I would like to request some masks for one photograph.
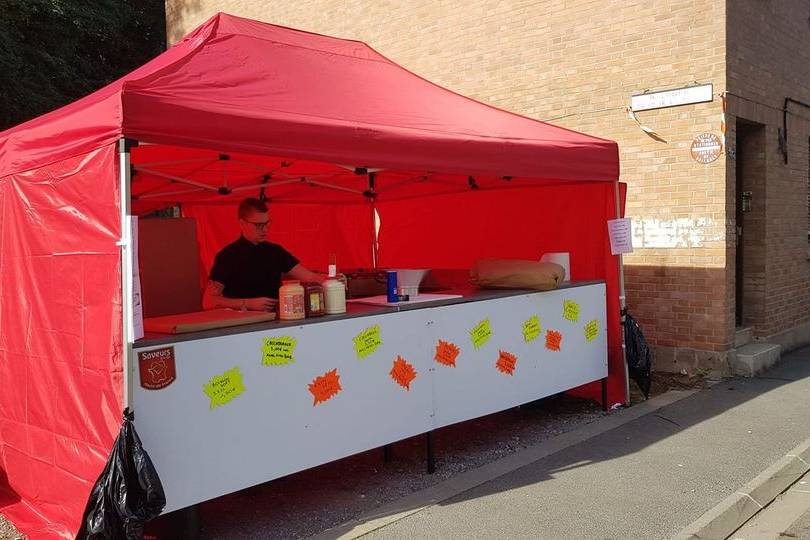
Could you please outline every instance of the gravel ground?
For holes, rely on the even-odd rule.
[[[19,533],[15,527],[0,514],[0,540],[22,540],[28,537]]]
[[[438,430],[435,435],[436,471],[433,475],[426,474],[424,437],[416,437],[393,444],[393,459],[386,464],[381,449],[372,450],[206,502],[202,506],[202,539],[281,538],[304,538],[341,524],[384,504],[448,479],[455,475],[481,466],[598,419],[606,414],[593,402],[561,394],[506,411]],[[652,396],[673,388],[694,388],[704,385],[701,379],[678,375],[654,374]],[[0,515],[0,540],[19,540],[25,538]],[[151,532],[161,538],[170,536],[160,533],[165,524],[157,522]],[[643,398],[631,382],[631,400],[636,403]]]

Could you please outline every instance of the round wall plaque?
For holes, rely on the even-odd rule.
[[[690,150],[691,155],[694,160],[700,163],[707,164],[713,162],[721,155],[722,145],[721,139],[716,135],[712,133],[703,133],[698,135],[693,139]]]

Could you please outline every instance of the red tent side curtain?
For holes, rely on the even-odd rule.
[[[120,253],[116,243],[120,237],[118,157],[114,144],[87,154],[0,179],[0,378],[4,383],[0,398],[0,467],[6,474],[0,481],[0,511],[32,538],[74,536],[93,482],[103,468],[119,426],[122,404]]]

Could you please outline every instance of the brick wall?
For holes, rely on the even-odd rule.
[[[732,343],[734,326],[733,225],[734,207],[728,203],[727,170],[733,168],[724,155],[711,164],[696,163],[688,154],[693,137],[704,132],[721,133],[721,99],[712,102],[638,113],[639,121],[656,131],[665,142],[648,137],[624,111],[634,93],[689,85],[694,82],[713,83],[715,95],[726,91],[726,3],[680,0],[606,2],[602,0],[493,1],[479,0],[412,0],[405,2],[302,0],[295,2],[255,2],[231,0],[167,0],[168,37],[175,40],[218,10],[330,35],[363,40],[388,57],[420,75],[460,93],[541,120],[619,141],[623,180],[629,184],[627,214],[634,219],[635,254],[625,257],[628,302],[655,348],[657,369],[677,369],[702,363],[719,364]]]
[[[736,223],[742,232],[735,247],[742,255],[741,265],[744,270],[740,285],[742,301],[738,307],[741,311],[741,326],[752,327],[756,335],[762,335],[766,321],[767,246],[766,229],[766,200],[764,196],[767,187],[765,182],[767,169],[766,150],[767,144],[765,126],[737,120],[735,124],[735,138],[730,140],[732,145],[736,143],[735,173],[738,180],[737,184],[743,193],[750,192],[752,196],[749,209],[742,213]],[[742,205],[742,194],[736,194]]]
[[[810,137],[810,109],[790,104],[788,118],[788,164],[784,163],[779,142],[785,96],[810,103],[810,2],[802,0],[737,0],[729,3],[728,20],[728,79],[730,126],[738,122],[745,128],[745,120],[764,124],[763,172],[753,187],[756,219],[760,220],[765,240],[757,251],[754,269],[745,266],[746,275],[760,273],[762,278],[754,276],[762,297],[761,316],[754,321],[755,334],[763,338],[774,338],[791,328],[810,322],[810,264],[808,246],[808,141]],[[734,177],[730,175],[729,184],[734,185]]]

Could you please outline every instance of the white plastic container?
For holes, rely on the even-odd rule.
[[[322,283],[325,300],[325,310],[326,314],[340,314],[346,312],[346,287],[343,281],[339,280],[336,276],[336,265],[331,263],[328,267],[328,279]]]
[[[403,295],[407,295],[412,299],[419,294],[419,287],[424,278],[430,270],[428,269],[396,269],[398,290],[399,294]]]

